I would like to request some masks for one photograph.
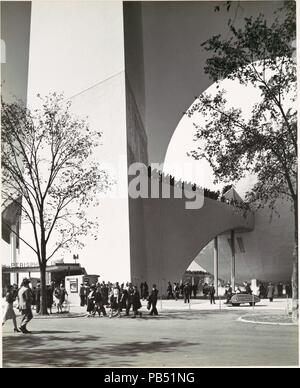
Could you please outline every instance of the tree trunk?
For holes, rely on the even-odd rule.
[[[298,323],[299,313],[298,289],[298,208],[297,199],[294,205],[295,229],[295,242],[293,256],[293,262],[292,283],[292,318],[293,322]]]
[[[40,314],[43,315],[48,315],[47,304],[46,273],[46,267],[47,263],[46,256],[46,251],[45,232],[43,218],[43,205],[41,205],[40,215],[41,241],[40,249],[41,253],[40,271],[41,273],[41,305]]]
[[[41,303],[40,314],[43,315],[48,315],[47,305],[47,301],[46,278],[46,263],[42,261],[41,265],[40,263],[40,268],[41,286]]]

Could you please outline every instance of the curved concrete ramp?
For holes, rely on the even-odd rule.
[[[145,199],[129,199],[131,267],[132,280],[136,282],[144,281],[163,284],[167,281],[179,281],[187,268],[197,255],[215,236],[231,230],[246,232],[254,229],[254,215],[231,205],[213,199],[205,198],[202,208],[193,210],[185,209],[186,198],[169,198],[165,199],[161,198]]]

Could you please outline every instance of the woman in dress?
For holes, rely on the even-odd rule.
[[[16,315],[14,311],[13,304],[16,298],[16,294],[14,289],[13,286],[9,286],[6,295],[6,303],[3,317],[2,326],[5,324],[6,320],[11,319],[13,320],[14,330],[14,332],[20,332],[17,327],[17,324]]]
[[[64,301],[65,303],[66,296],[68,296],[68,294],[65,289],[63,285],[64,284],[61,284],[58,295],[59,299],[57,306],[57,309],[58,313],[62,313],[63,311],[62,312]]]
[[[270,282],[267,289],[267,298],[271,301],[269,302],[273,302],[275,288],[271,282]]]

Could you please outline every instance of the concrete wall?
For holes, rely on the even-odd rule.
[[[142,9],[142,3],[137,1],[131,2],[133,1],[128,2],[124,1],[123,4],[124,42],[125,50],[125,63],[126,75],[137,104],[137,109],[144,125],[145,119],[145,100],[144,57],[143,40]]]
[[[148,165],[148,140],[144,125],[145,119],[145,96],[144,73],[144,60],[143,45],[142,26],[141,3],[137,2],[123,2],[124,28],[125,59],[126,79],[126,117],[127,135],[128,157],[128,166],[137,161]],[[130,269],[132,281],[138,284],[142,281],[146,280],[147,274],[147,269],[145,253],[145,224],[143,203],[141,199],[135,199],[129,198],[130,249]]]
[[[199,209],[186,209],[186,198],[175,198],[171,191],[171,198],[163,199],[160,193],[159,198],[141,198],[134,200],[136,208],[140,210],[141,224],[138,218],[131,220],[131,228],[135,233],[131,250],[131,266],[134,278],[152,283],[162,284],[166,281],[179,281],[187,268],[202,249],[216,236],[232,229],[248,232],[254,228],[254,216],[249,212],[245,218],[243,211],[221,202],[205,198],[203,206]],[[178,189],[175,187],[175,194],[178,195]],[[144,241],[139,237],[144,235]]]

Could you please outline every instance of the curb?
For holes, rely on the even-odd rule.
[[[258,314],[251,314],[253,315],[248,315],[239,317],[237,320],[237,321],[247,323],[257,324],[268,325],[287,326],[297,326],[297,324],[292,322],[291,323],[283,322],[268,322],[252,320],[250,320],[245,318],[256,317],[260,317],[260,315]]]

